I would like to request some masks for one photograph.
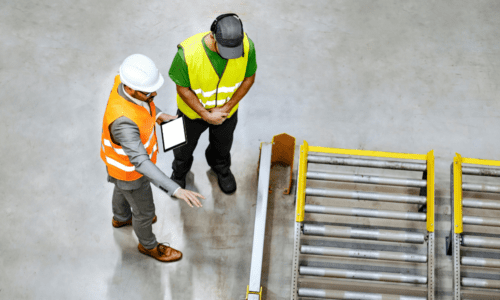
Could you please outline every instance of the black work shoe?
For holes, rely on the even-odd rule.
[[[221,190],[226,194],[231,194],[235,192],[236,190],[236,183],[235,178],[231,171],[229,169],[227,173],[219,173],[212,169],[216,174],[218,179],[218,183]]]
[[[170,177],[173,181],[180,185],[181,188],[185,189],[186,185],[186,175],[182,176],[177,176],[175,172],[172,172],[172,175]]]

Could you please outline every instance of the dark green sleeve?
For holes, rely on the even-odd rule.
[[[249,50],[247,66],[246,70],[245,77],[250,77],[254,75],[257,69],[256,57],[254,44],[252,40],[249,38],[248,37],[249,43]]]
[[[169,76],[175,84],[185,87],[190,87],[190,82],[189,78],[187,65],[185,61],[183,50],[180,46],[177,53],[175,56],[169,71]]]

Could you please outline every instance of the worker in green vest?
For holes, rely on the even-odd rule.
[[[193,164],[193,154],[201,134],[208,128],[209,132],[209,145],[205,152],[206,159],[211,168],[217,175],[219,186],[224,193],[231,194],[236,191],[236,181],[230,169],[231,161],[230,151],[233,140],[233,135],[237,122],[237,114],[238,104],[247,93],[254,83],[257,66],[254,45],[243,30],[242,22],[236,14],[225,14],[217,17],[211,27],[211,31],[199,33],[183,41],[178,47],[178,51],[169,70],[169,75],[176,85],[177,93],[178,116],[184,116],[186,130],[187,144],[174,150],[173,172],[171,178],[184,188],[186,184],[186,176]]]

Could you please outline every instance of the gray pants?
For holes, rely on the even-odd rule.
[[[129,220],[132,216],[132,223],[134,231],[137,236],[140,243],[147,249],[152,249],[156,247],[158,243],[154,234],[152,231],[152,221],[155,215],[155,209],[151,187],[149,181],[145,180],[138,189],[126,190],[120,188],[115,184],[112,201],[112,208],[115,220],[123,222]]]

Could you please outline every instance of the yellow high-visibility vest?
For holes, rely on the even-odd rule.
[[[182,42],[179,46],[183,48],[186,63],[188,68],[188,72],[191,88],[197,96],[200,102],[207,110],[217,106],[218,107],[222,106],[229,101],[244,79],[248,60],[249,46],[249,41],[246,32],[243,39],[244,53],[242,57],[234,59],[229,59],[221,78],[217,74],[209,59],[202,42],[203,38],[211,32],[204,32],[195,35]],[[191,119],[201,118],[198,114],[187,105],[177,93],[177,104],[180,111]],[[237,104],[231,111],[228,117],[231,117],[237,109],[239,105]]]
[[[143,107],[130,102],[119,95],[117,91],[120,83],[119,75],[117,75],[110,95],[104,116],[103,121],[100,156],[106,165],[109,175],[114,178],[125,181],[132,181],[144,176],[136,171],[135,167],[131,162],[121,146],[113,142],[109,129],[109,125],[121,116],[124,116],[132,120],[139,128],[141,140],[152,162],[156,163],[158,152],[158,148],[155,128],[156,110],[153,102],[150,103],[151,114]]]

